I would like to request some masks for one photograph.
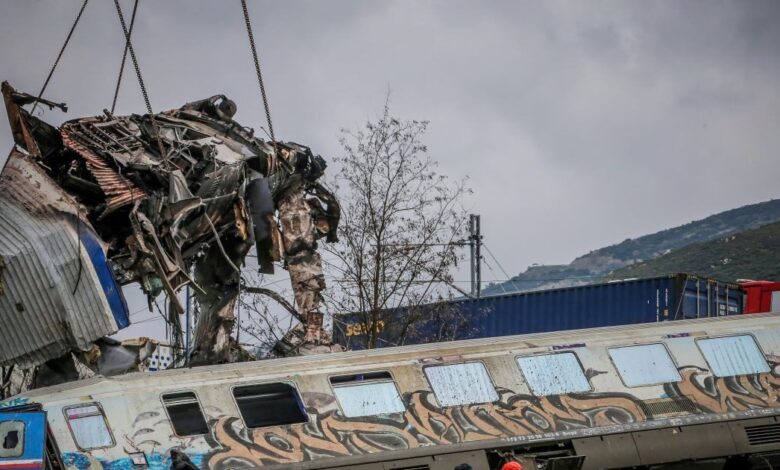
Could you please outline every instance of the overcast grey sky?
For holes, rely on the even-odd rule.
[[[338,129],[356,126],[379,113],[388,88],[392,89],[392,109],[401,118],[431,120],[427,142],[442,171],[453,177],[469,176],[474,193],[469,203],[482,218],[485,241],[511,275],[534,263],[561,263],[599,247],[697,219],[733,207],[777,197],[780,168],[780,1],[763,1],[373,1],[249,1],[278,138],[307,144],[327,159],[339,154]],[[237,120],[254,128],[263,125],[264,119],[238,0],[202,1],[141,1],[133,41],[155,112],[221,92],[238,102]],[[45,96],[71,105],[68,115],[48,110],[44,118],[53,122],[99,113],[110,104],[124,41],[112,0],[91,0]],[[82,0],[5,0],[0,5],[0,78],[25,91],[37,93]],[[145,112],[137,83],[128,67],[117,113]],[[7,125],[1,125],[0,144],[9,149],[12,143]],[[129,18],[132,1],[121,0]]]

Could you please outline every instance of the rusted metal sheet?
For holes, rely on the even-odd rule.
[[[132,182],[122,176],[103,159],[88,148],[71,137],[65,125],[61,131],[62,140],[65,147],[78,153],[84,160],[91,173],[106,196],[106,208],[101,215],[106,215],[119,208],[145,198],[145,193]]]
[[[3,291],[0,297],[0,364],[26,368],[59,357],[71,351],[86,351],[92,348],[92,341],[114,332],[127,325],[127,309],[119,289],[107,268],[104,250],[89,222],[85,220],[76,201],[58,187],[33,160],[17,151],[12,151],[0,179],[0,252],[4,265],[2,279]]]

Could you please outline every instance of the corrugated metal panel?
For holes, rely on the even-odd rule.
[[[127,325],[127,309],[117,285],[105,279],[105,258],[95,252],[96,238],[89,225],[77,219],[75,213],[76,203],[58,189],[36,165],[21,154],[12,152],[0,181],[0,253],[4,266],[1,279],[0,312],[0,365],[16,364],[20,367],[29,367],[60,356],[71,349],[88,350],[93,340],[117,331],[119,324]]]
[[[667,276],[504,295],[455,301],[450,304],[471,324],[462,330],[469,332],[462,339],[511,335],[674,320],[709,317],[742,313],[742,292],[738,285],[700,278],[683,274]],[[361,347],[360,342],[348,338],[346,325],[359,323],[359,315],[341,315],[336,323],[335,336],[337,341],[352,348]],[[406,338],[406,344],[425,342],[436,325],[416,327],[414,334]],[[393,321],[385,321],[383,336],[388,339],[393,336]],[[379,347],[391,344],[380,341]],[[360,327],[351,331],[363,331]]]
[[[145,198],[146,194],[131,181],[120,174],[107,162],[101,157],[92,152],[89,148],[73,139],[69,133],[69,128],[76,124],[65,124],[61,131],[62,142],[66,147],[78,153],[82,157],[93,176],[100,186],[106,196],[106,209],[103,215],[107,214],[123,206]]]

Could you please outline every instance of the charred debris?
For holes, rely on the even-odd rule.
[[[234,307],[242,287],[240,268],[254,245],[261,273],[273,273],[275,262],[282,262],[289,274],[295,299],[294,314],[302,325],[287,336],[283,351],[329,348],[330,339],[324,331],[320,302],[325,285],[317,240],[335,241],[339,214],[339,203],[320,181],[327,163],[307,147],[291,142],[266,141],[254,135],[254,131],[233,120],[237,104],[221,94],[157,114],[116,116],[109,113],[67,121],[58,128],[43,121],[25,108],[31,105],[67,110],[66,106],[16,91],[6,81],[1,88],[15,143],[0,179],[0,355],[0,366],[67,368],[73,354],[98,373],[98,360],[113,343],[102,338],[130,324],[121,286],[138,282],[151,303],[162,293],[169,304],[167,321],[173,326],[175,347],[182,348],[182,315],[186,311],[178,295],[186,285],[194,292],[199,309],[189,360],[191,365],[231,362],[240,357],[240,348],[230,334],[234,326]]]

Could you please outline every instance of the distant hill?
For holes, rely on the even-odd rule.
[[[726,281],[734,281],[738,279],[754,279],[769,280],[780,279],[780,221],[764,226],[706,242],[692,244],[651,260],[639,263],[615,271],[608,277],[616,279],[635,277],[648,277],[673,272],[687,272]]]
[[[497,295],[503,293],[571,286],[596,282],[604,279],[608,274],[634,264],[646,262],[693,244],[723,239],[728,236],[780,221],[780,200],[771,200],[765,202],[749,205],[719,213],[697,221],[634,239],[627,239],[620,243],[599,249],[577,258],[567,265],[553,265],[533,266],[504,283],[490,285],[483,290],[483,295]],[[667,272],[680,271],[679,268]]]

